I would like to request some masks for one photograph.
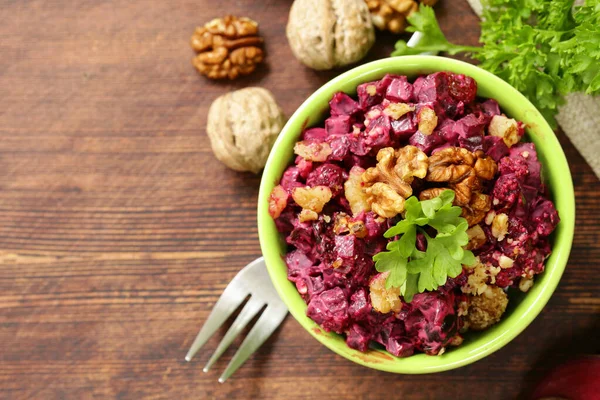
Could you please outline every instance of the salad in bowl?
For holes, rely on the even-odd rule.
[[[285,269],[285,277],[305,306],[301,312],[319,328],[317,337],[335,334],[347,347],[352,357],[370,364],[369,359],[358,356],[376,351],[400,358],[439,356],[456,352],[473,337],[486,337],[484,332],[501,324],[514,297],[519,304],[533,292],[552,252],[556,228],[562,224],[550,185],[543,178],[545,170],[540,159],[538,146],[525,135],[531,124],[511,114],[492,96],[478,95],[478,79],[451,68],[424,73],[379,71],[379,78],[361,81],[353,91],[332,90],[325,113],[317,122],[300,128],[293,140],[291,160],[268,190],[261,188],[259,212],[267,214],[281,241],[278,265],[266,255],[270,272],[278,268],[276,284],[281,294],[281,262]],[[263,248],[266,242],[259,226]],[[283,297],[290,296],[289,284]]]

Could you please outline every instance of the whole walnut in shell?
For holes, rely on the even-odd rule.
[[[374,43],[375,35],[368,8],[364,0],[295,0],[290,11],[286,32],[289,43],[296,58],[309,67],[318,70],[325,70],[343,66],[357,62],[365,56]]]
[[[249,171],[257,173],[264,167],[269,153],[275,140],[283,127],[285,120],[283,113],[270,92],[264,88],[254,87],[249,87],[222,95],[213,102],[208,113],[207,131],[213,151],[218,159],[230,168],[239,171]]]

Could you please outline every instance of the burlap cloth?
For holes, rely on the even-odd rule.
[[[579,93],[568,95],[566,104],[560,108],[556,118],[560,126],[565,133],[584,158],[591,166],[597,176],[600,178],[600,97],[594,97]],[[481,16],[482,8],[480,0],[467,0],[476,14]],[[582,4],[584,0],[577,0],[575,4]]]

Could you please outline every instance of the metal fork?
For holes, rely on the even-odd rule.
[[[283,321],[288,311],[285,305],[281,300],[272,284],[265,265],[264,258],[260,257],[249,264],[238,273],[224,290],[197,336],[184,359],[189,362],[215,332],[230,316],[249,295],[250,298],[225,335],[202,371],[207,372],[225,351],[244,328],[266,305],[264,311],[246,337],[218,381],[222,383],[228,378],[258,349]]]

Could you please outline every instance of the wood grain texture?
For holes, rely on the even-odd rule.
[[[545,309],[527,330],[502,350],[466,368],[430,376],[399,376],[362,368],[336,355],[319,344],[290,317],[275,334],[226,385],[216,381],[239,344],[238,340],[208,375],[200,370],[224,333],[222,329],[190,364],[182,358],[223,288],[242,266],[260,255],[255,218],[259,177],[230,171],[214,160],[204,128],[211,100],[229,90],[256,84],[271,89],[288,116],[318,87],[341,71],[313,72],[294,61],[284,33],[290,0],[171,0],[135,0],[123,3],[112,0],[0,0],[0,268],[0,399],[284,399],[299,398],[503,399],[526,398],[532,386],[551,366],[571,356],[598,351],[600,183],[564,135],[559,134],[571,167],[577,195],[577,227],[571,259],[561,284]],[[253,75],[234,82],[211,82],[197,75],[192,66],[188,39],[196,25],[230,12],[256,19],[266,40],[267,62]],[[438,10],[443,28],[453,40],[476,45],[479,23],[465,1],[443,0]],[[368,59],[382,58],[390,52],[396,37],[381,34]]]

